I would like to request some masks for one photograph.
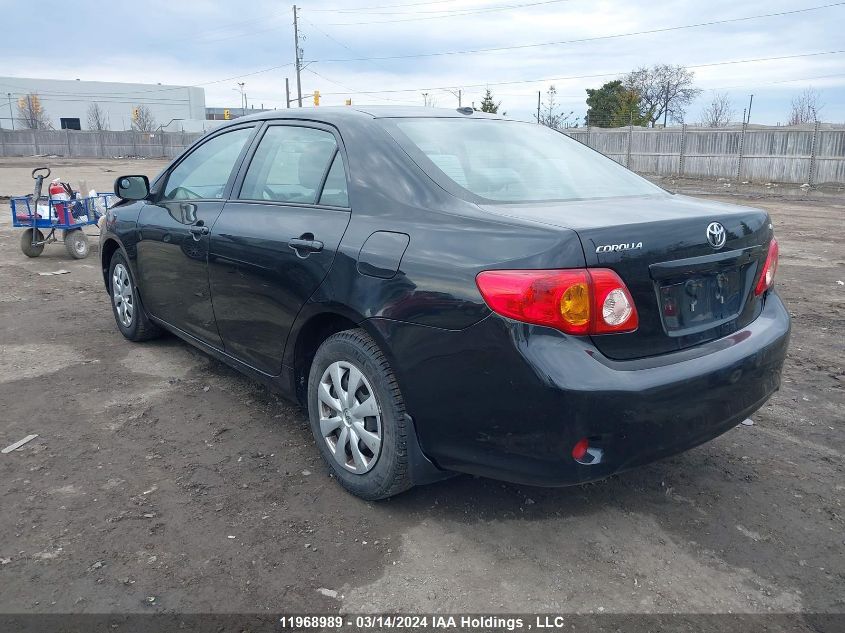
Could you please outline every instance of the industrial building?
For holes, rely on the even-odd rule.
[[[202,131],[207,128],[204,88],[188,86],[26,78],[14,77],[0,77],[0,126],[7,129],[29,127],[19,111],[19,100],[36,95],[47,123],[55,129],[91,130],[89,115],[93,103],[98,105],[107,130],[127,130],[132,128],[133,115],[140,106],[146,106],[155,121],[155,128],[174,131],[183,130],[187,132]]]

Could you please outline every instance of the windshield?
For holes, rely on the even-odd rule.
[[[660,194],[664,191],[611,160],[563,134],[540,125],[508,121],[484,119],[421,118],[391,120],[387,125],[389,132],[430,176],[444,188],[460,195],[462,190],[487,201],[502,202],[521,202],[602,198]]]

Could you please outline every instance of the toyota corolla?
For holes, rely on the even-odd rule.
[[[350,108],[271,111],[233,121],[198,140],[150,183],[145,176],[122,175],[114,185],[121,202],[108,212],[101,235],[102,270],[118,329],[130,341],[147,340],[167,330],[305,406],[318,449],[340,484],[363,499],[379,499],[460,472],[537,485],[567,485],[598,479],[690,448],[718,436],[755,412],[778,387],[790,331],[789,316],[773,287],[779,255],[771,220],[765,211],[671,194],[567,136],[541,126],[460,110]]]

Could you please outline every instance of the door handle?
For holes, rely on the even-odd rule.
[[[324,246],[323,242],[313,239],[293,238],[288,241],[289,247],[296,251],[298,256],[303,257],[310,253],[322,251]],[[305,255],[301,255],[304,251]]]

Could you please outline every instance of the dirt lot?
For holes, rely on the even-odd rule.
[[[421,611],[432,612],[782,613],[845,612],[845,415],[845,247],[845,199],[732,198],[769,209],[782,246],[778,286],[794,318],[792,343],[782,389],[755,417],[755,426],[742,426],[686,454],[595,484],[565,489],[536,489],[465,476],[418,489],[386,502],[365,503],[341,491],[321,464],[303,412],[173,337],[139,345],[124,341],[115,326],[94,253],[87,260],[71,261],[60,244],[48,246],[40,259],[28,260],[19,252],[19,232],[11,229],[5,201],[0,226],[0,447],[36,432],[40,436],[18,451],[0,456],[0,612],[253,612]],[[153,161],[76,163],[58,169],[64,178],[107,189],[117,172],[154,174],[162,165]],[[28,161],[0,164],[0,194],[29,189]],[[72,271],[59,277],[36,274],[61,268]]]

